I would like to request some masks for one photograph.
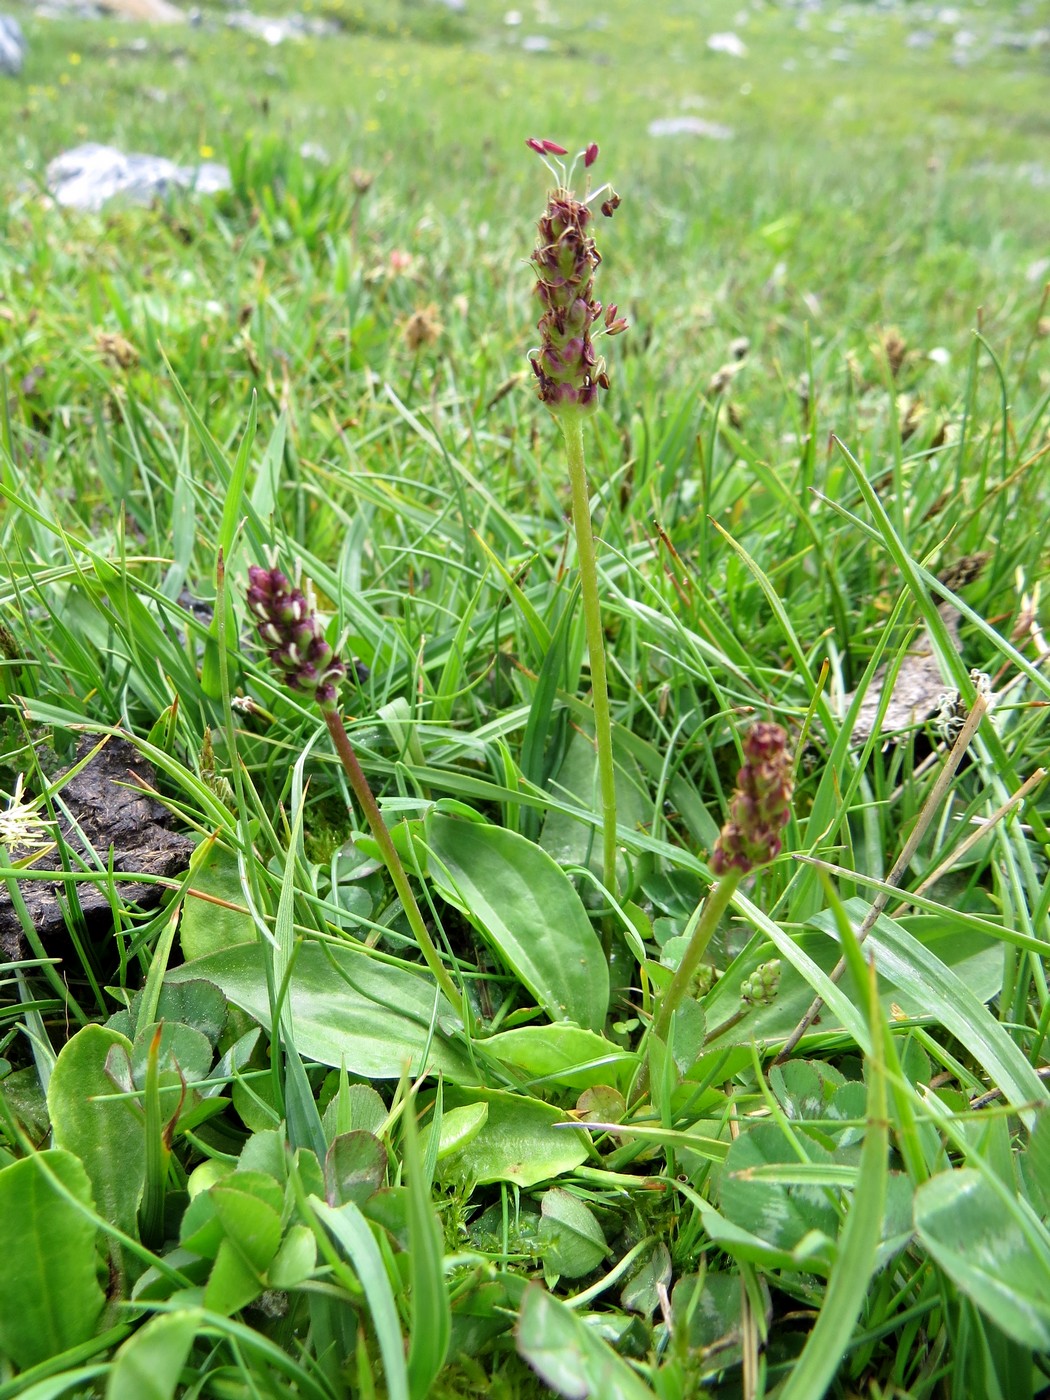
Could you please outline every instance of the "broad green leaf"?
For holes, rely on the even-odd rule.
[[[282,1183],[287,1179],[287,1162],[285,1154],[285,1134],[276,1128],[254,1132],[245,1143],[239,1155],[237,1169],[238,1173],[249,1172],[265,1174]]]
[[[195,983],[167,984],[159,987],[157,1002],[152,1015],[145,1014],[145,989],[138,991],[132,1000],[130,1008],[119,1011],[108,1019],[106,1026],[134,1040],[137,1023],[141,1017],[143,1025],[161,1022],[179,1022],[192,1027],[205,1035],[212,1047],[216,1045],[227,1020],[228,1004],[217,987],[202,980]]]
[[[303,1282],[312,1272],[316,1265],[316,1241],[308,1226],[294,1223],[289,1229],[267,1272],[267,1281],[274,1288],[291,1289]]]
[[[575,1312],[553,1297],[537,1283],[531,1283],[525,1290],[516,1331],[518,1352],[538,1374],[546,1385],[560,1395],[575,1400],[653,1400],[653,1393],[637,1374]]]
[[[739,1272],[729,1272],[710,1272],[684,1275],[675,1285],[671,1295],[671,1311],[676,1330],[683,1331],[690,1349],[717,1348],[714,1354],[721,1368],[739,1364],[742,1311],[742,1290]]]
[[[545,1275],[549,1277],[579,1278],[597,1269],[609,1252],[608,1245],[598,1220],[588,1206],[571,1193],[561,1188],[553,1188],[542,1195],[539,1233]]]
[[[381,1185],[387,1169],[387,1152],[383,1144],[369,1132],[354,1130],[336,1137],[329,1148],[324,1162],[326,1195],[329,1204],[336,1207],[351,1199],[361,1204]]]
[[[966,1168],[940,1173],[921,1185],[915,1195],[914,1214],[916,1231],[934,1259],[961,1292],[968,1296],[1007,1336],[1038,1351],[1050,1350],[1050,1235],[1005,1186],[997,1190],[990,1179],[977,1169]]]
[[[560,808],[551,808],[545,817],[539,843],[561,866],[577,865],[590,867],[600,878],[602,874],[602,845],[600,832],[591,823],[579,820]],[[577,803],[585,813],[601,812],[601,801],[599,793],[596,750],[591,735],[575,728],[557,774],[549,780],[549,791]],[[629,831],[643,828],[651,819],[652,807],[632,759],[620,753],[615,771],[617,825]],[[622,850],[617,856],[617,879],[620,888],[626,888],[635,874]]]
[[[471,1102],[484,1102],[488,1107],[488,1117],[475,1138],[463,1150],[448,1157],[443,1164],[442,1177],[467,1186],[505,1180],[527,1187],[570,1171],[586,1159],[588,1152],[579,1130],[565,1126],[565,1115],[559,1108],[522,1095],[499,1090],[471,1090]],[[458,1106],[456,1090],[446,1092],[446,1104],[453,1108]]]
[[[189,1084],[208,1077],[213,1062],[213,1052],[207,1036],[192,1027],[175,1022],[159,1022],[145,1026],[134,1039],[131,1054],[131,1071],[134,1084],[140,1088],[145,1085],[149,1055],[155,1033],[160,1029],[160,1037],[157,1054],[159,1070],[162,1075],[171,1074],[179,1080],[178,1093],[174,1096],[176,1103],[181,1094],[183,1080]],[[165,1102],[172,1097],[170,1091],[165,1098]]]
[[[764,1239],[732,1222],[704,1201],[699,1207],[706,1233],[711,1240],[734,1259],[758,1264],[767,1272],[774,1270],[796,1271],[802,1266],[790,1251],[768,1244]],[[828,1274],[827,1258],[809,1257],[805,1264],[806,1271],[821,1275]]]
[[[322,1120],[326,1138],[330,1142],[338,1135],[355,1129],[375,1134],[387,1119],[388,1109],[381,1097],[370,1085],[349,1083],[345,1073],[341,1073],[339,1087],[324,1112]]]
[[[279,1247],[281,1235],[281,1213],[253,1191],[238,1189],[238,1172],[210,1190],[217,1216],[227,1237],[235,1247],[237,1251],[257,1274],[262,1275],[268,1268]]]
[[[280,1183],[266,1172],[248,1169],[239,1169],[223,1178],[207,1191],[195,1194],[183,1214],[180,1226],[180,1245],[189,1251],[207,1258],[215,1258],[223,1238],[229,1233],[237,1234],[243,1225],[246,1235],[253,1232],[252,1216],[255,1204],[260,1208],[260,1228],[272,1230],[272,1221],[275,1217],[279,1224],[284,1201],[284,1191]],[[260,1256],[262,1260],[259,1271],[267,1265],[269,1256],[263,1248]],[[248,1245],[248,1253],[253,1253],[255,1247]],[[225,1198],[220,1193],[225,1190],[229,1193]]]
[[[105,1300],[96,1275],[96,1224],[76,1202],[93,1209],[90,1180],[81,1161],[65,1150],[53,1149],[22,1159],[0,1170],[0,1348],[21,1370],[35,1365],[93,1337]]]
[[[778,1125],[761,1122],[742,1134],[731,1145],[722,1170],[720,1192],[722,1213],[728,1220],[778,1249],[791,1251],[812,1231],[833,1239],[838,1231],[838,1214],[825,1188],[807,1184],[793,1185],[753,1178],[755,1168],[782,1164],[789,1169],[800,1165],[800,1156]],[[803,1149],[810,1163],[831,1165],[832,1155],[806,1137],[797,1134],[794,1142]]]
[[[497,1033],[484,1041],[484,1050],[501,1062],[521,1069],[535,1081],[547,1080],[582,1089],[608,1084],[625,1086],[637,1066],[638,1058],[597,1033],[564,1023],[527,1026]]]
[[[247,1261],[230,1238],[224,1238],[219,1247],[204,1293],[204,1303],[206,1307],[218,1313],[228,1316],[245,1307],[261,1294],[264,1286],[256,1271]]]
[[[487,1120],[489,1111],[487,1103],[474,1103],[442,1112],[436,1158],[437,1162],[466,1147],[475,1139]],[[433,1126],[428,1126],[421,1135],[421,1151],[426,1155]]]
[[[742,981],[771,957],[768,938],[759,934],[752,939],[703,999],[703,1007],[710,1031],[705,1048],[719,1055],[730,1045],[750,1046],[753,1041],[770,1044],[786,1038],[812,1002],[815,990],[814,980],[787,956],[783,947],[777,946],[781,959],[781,978],[777,996],[769,1006],[749,1008],[739,1020],[731,1020],[740,1008],[740,986]],[[804,932],[784,936],[799,963],[810,965],[828,975],[841,956],[839,946],[825,935]],[[836,989],[844,1005],[851,1005],[857,998],[848,972]],[[844,1023],[830,1004],[822,1017],[821,1028],[838,1027]],[[720,1034],[719,1027],[726,1021],[732,1022],[727,1031]],[[750,1050],[742,1063],[750,1063]],[[858,1012],[853,1019],[862,1024]]]
[[[255,927],[251,915],[247,912],[235,855],[215,842],[206,842],[194,853],[189,893],[183,906],[180,928],[180,939],[184,959],[188,961],[255,939]],[[194,897],[196,891],[210,898]]]
[[[589,1121],[597,1123],[622,1123],[627,1115],[627,1102],[624,1094],[613,1086],[600,1084],[583,1091],[576,1104],[575,1113],[581,1121]]]
[[[200,1257],[214,1260],[224,1239],[224,1232],[210,1188],[193,1196],[181,1219],[179,1240],[182,1249]]]
[[[672,1262],[669,1250],[663,1241],[658,1241],[644,1258],[641,1266],[632,1274],[620,1293],[620,1303],[626,1310],[639,1313],[650,1319],[661,1304],[661,1289],[667,1290],[672,1278]]]
[[[213,983],[203,980],[166,984],[161,989],[155,1019],[159,1021],[175,1021],[189,1026],[203,1034],[212,1046],[216,1045],[226,1023],[228,1012],[226,1001]]]
[[[233,1164],[215,1159],[207,1159],[191,1172],[186,1184],[186,1190],[191,1202],[197,1196],[232,1175],[235,1169]]]
[[[443,897],[463,912],[554,1021],[572,1021],[596,1031],[604,1025],[609,1002],[608,967],[597,936],[572,881],[544,850],[517,833],[497,826],[458,820],[432,812],[426,823],[432,881]]]
[[[369,1078],[398,1078],[408,1065],[411,1074],[419,1074],[425,1058],[429,1073],[441,1072],[456,1083],[475,1083],[478,1075],[465,1052],[437,1027],[431,1036],[431,1020],[436,1000],[439,1021],[454,1025],[456,1014],[427,978],[371,959],[367,953],[350,947],[327,947],[308,942],[300,947],[290,980],[289,995],[296,1046],[301,1056]],[[270,1009],[262,951],[254,941],[201,958],[167,973],[167,981],[176,982],[202,977],[215,983],[234,1005],[241,1007],[270,1031]]]
[[[105,1219],[132,1236],[137,1236],[137,1215],[145,1175],[145,1138],[143,1118],[131,1101],[114,1097],[119,1090],[106,1070],[106,1059],[114,1045],[130,1055],[131,1041],[99,1024],[81,1028],[61,1049],[49,1082],[48,1099],[55,1147],[66,1149],[81,1162],[89,1178],[96,1207]]]
[[[704,1044],[706,1029],[706,1018],[700,1005],[690,997],[685,997],[673,1013],[672,1028],[669,1039],[672,1058],[679,1073],[684,1074],[696,1063]]]
[[[107,1384],[106,1400],[172,1400],[178,1387],[181,1371],[187,1360],[195,1336],[201,1325],[202,1315],[200,1309],[189,1309],[154,1317],[124,1343],[116,1354]]]

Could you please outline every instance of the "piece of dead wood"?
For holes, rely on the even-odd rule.
[[[154,785],[154,770],[131,742],[111,737],[80,771],[56,792],[73,820],[61,815],[58,825],[75,862],[80,859],[87,870],[111,868],[121,874],[171,878],[187,868],[195,843],[171,829],[172,816],[163,805],[142,789]],[[49,949],[67,938],[63,906],[69,903],[69,883],[32,879],[17,882],[30,917],[44,947]],[[76,891],[89,933],[111,928],[113,913],[103,874],[97,881],[86,878],[76,883]],[[27,956],[21,923],[8,890],[0,882],[0,950],[5,958],[16,959]],[[147,910],[157,906],[165,890],[160,885],[119,879],[116,888],[121,904]],[[59,849],[46,851],[33,865],[34,870],[62,870]],[[86,736],[78,746],[78,763],[99,743],[95,736]],[[16,860],[21,853],[16,848],[9,853]]]

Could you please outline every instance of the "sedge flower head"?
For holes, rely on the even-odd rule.
[[[537,378],[539,398],[554,414],[591,412],[597,406],[599,391],[608,387],[609,381],[604,361],[594,349],[594,334],[616,335],[628,327],[615,305],[604,308],[594,297],[594,273],[602,260],[589,230],[593,215],[589,203],[606,194],[600,210],[609,217],[621,200],[606,185],[580,201],[570,189],[571,178],[578,160],[589,170],[598,156],[597,143],[591,143],[566,169],[558,157],[568,154],[565,148],[552,141],[530,138],[526,144],[542,157],[559,183],[548,195],[547,205],[538,225],[538,241],[530,262],[537,273],[536,294],[544,310],[538,323],[542,338],[540,348],[530,353],[530,363]]]
[[[39,816],[38,806],[23,800],[24,775],[19,774],[12,793],[5,807],[0,808],[0,846],[15,852],[36,852],[54,843],[52,824]]]
[[[259,636],[268,649],[269,659],[287,684],[295,690],[310,692],[322,710],[330,712],[337,708],[338,683],[346,676],[346,667],[325,639],[311,590],[304,591],[294,586],[280,570],[252,566],[249,570],[249,585],[246,596],[249,609],[256,618]]]

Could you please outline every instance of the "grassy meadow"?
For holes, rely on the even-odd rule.
[[[506,1397],[1026,1400],[1050,1386],[1050,835],[1047,785],[1050,345],[1050,28],[1046,6],[610,2],[605,4],[315,0],[302,13],[335,29],[271,47],[208,9],[196,28],[16,13],[29,43],[24,72],[0,85],[0,1398]],[[540,343],[531,255],[550,177],[526,137],[601,148],[587,177],[620,193],[615,218],[595,218],[596,292],[631,324],[605,342],[610,388],[584,427],[615,780],[615,827],[601,788],[602,725],[564,442],[525,358]],[[230,167],[229,191],[80,213],[47,198],[47,162],[84,141]],[[252,565],[311,582],[323,634],[348,667],[330,716],[274,672],[245,597]],[[718,868],[752,725],[782,726],[795,782],[779,855],[743,873]],[[375,823],[337,735],[347,735],[390,833]],[[713,123],[714,134],[650,135],[650,123],[675,117]],[[731,31],[747,52],[714,53],[706,39]]]

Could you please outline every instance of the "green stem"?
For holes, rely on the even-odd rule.
[[[687,996],[705,952],[722,916],[729,904],[743,875],[741,870],[732,866],[711,889],[705,901],[685,952],[664,994],[651,1024],[649,1033],[666,1043],[673,1013]],[[633,1096],[637,1100],[647,1092],[649,1083],[648,1062],[641,1066],[635,1082]]]
[[[139,1232],[143,1243],[151,1249],[163,1242],[166,1191],[170,1153],[170,1142],[163,1121],[160,1080],[159,1051],[163,1028],[162,1024],[157,1026],[148,1048],[143,1100],[145,1124],[146,1165],[143,1194],[139,1210]]]
[[[606,662],[597,571],[584,452],[582,419],[578,413],[565,412],[559,418],[566,445],[572,496],[572,508],[581,583],[581,591],[590,666],[602,813],[603,849],[603,881],[611,897],[616,894],[616,858],[617,852],[615,775],[613,758],[611,713],[609,703]],[[609,933],[607,929],[604,938],[608,955]]]
[[[444,994],[454,1008],[461,1009],[466,1020],[468,1015],[466,1001],[443,964],[420,911],[406,873],[387,826],[338,713],[326,710],[324,716],[334,745],[345,770],[355,796],[363,811],[406,913],[411,928],[426,962]]]

